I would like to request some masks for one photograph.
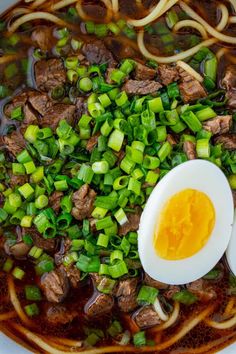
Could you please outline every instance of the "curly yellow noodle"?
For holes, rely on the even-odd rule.
[[[207,32],[213,36],[215,38],[221,41],[232,44],[236,44],[236,37],[229,36],[219,32],[211,26],[201,17],[185,3],[181,0],[179,3],[180,7],[186,12],[186,14],[203,25]]]
[[[68,27],[68,23],[67,23],[56,16],[46,12],[33,12],[35,13],[26,14],[19,18],[9,26],[8,30],[12,33],[16,31],[21,25],[27,22],[38,19],[42,19],[55,23],[60,26],[67,27]]]
[[[149,331],[150,333],[154,333],[159,332],[172,326],[177,320],[179,315],[180,307],[179,303],[177,302],[175,302],[174,307],[174,309],[171,315],[167,321],[150,329]]]
[[[234,297],[232,297],[228,302],[225,308],[224,314],[223,315],[224,317],[228,317],[230,316],[232,311],[234,307],[235,301]]]
[[[224,4],[220,4],[218,7],[218,8],[221,12],[221,19],[219,23],[216,28],[216,30],[220,32],[224,30],[227,25],[229,20],[229,13],[227,8]]]
[[[231,24],[235,24],[236,22],[236,16],[232,16],[230,17],[229,18],[229,23]]]
[[[159,17],[161,12],[167,4],[167,1],[169,0],[160,0],[154,9],[145,17],[141,19],[137,20],[128,20],[128,23],[133,26],[137,27],[141,27],[146,25],[155,20]],[[117,0],[112,0],[113,4],[115,2],[119,3],[118,2]],[[114,11],[114,7],[113,5],[113,9]]]
[[[142,54],[147,58],[152,59],[160,63],[164,64],[173,63],[179,60],[182,60],[195,54],[203,47],[208,47],[216,43],[218,39],[212,38],[204,41],[193,47],[192,48],[177,54],[173,55],[174,56],[164,57],[155,55],[149,52],[145,46],[144,41],[144,32],[143,30],[138,33],[137,40],[139,48]]]
[[[32,3],[31,8],[34,9],[44,4],[47,0],[36,0]]]
[[[185,70],[186,71],[198,81],[201,82],[203,82],[204,79],[203,78],[200,74],[196,71],[188,64],[183,61],[179,60],[178,62],[177,60],[177,66],[178,66]]]
[[[11,311],[7,313],[0,314],[0,321],[4,321],[17,317],[17,315],[16,311]]]
[[[160,13],[161,14],[157,17],[160,17],[161,16],[174,6],[174,5],[178,3],[179,0],[169,0],[169,1],[166,5],[162,10]]]
[[[235,12],[236,12],[236,0],[228,0],[231,4]]]
[[[67,338],[59,337],[47,336],[46,338],[51,341],[56,343],[60,343],[67,346],[76,347],[81,347],[83,343],[82,341],[69,339]]]
[[[222,48],[218,50],[216,54],[217,59],[218,61],[227,53],[227,49],[226,48]]]
[[[52,11],[58,10],[65,7],[73,4],[77,2],[79,0],[62,0],[52,5],[50,8]]]
[[[216,329],[228,329],[236,325],[236,315],[230,319],[225,321],[219,322],[218,322],[208,319],[205,320],[205,323],[209,326]]]
[[[180,30],[181,28],[188,27],[194,28],[194,29],[198,30],[201,35],[203,39],[207,39],[208,37],[207,31],[205,29],[201,24],[196,21],[192,20],[184,20],[177,22],[173,28],[173,31],[176,32]]]

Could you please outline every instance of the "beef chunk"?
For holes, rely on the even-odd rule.
[[[196,148],[196,144],[194,142],[190,141],[185,141],[183,145],[183,149],[189,160],[192,160],[197,158]]]
[[[91,137],[87,142],[86,146],[86,150],[87,150],[91,153],[94,148],[97,144],[98,142],[98,138],[100,135],[100,133],[97,133],[97,134]]]
[[[185,103],[191,102],[207,96],[207,94],[205,90],[199,81],[198,81],[184,70],[180,68],[179,72],[182,79],[182,80],[179,86],[180,91],[182,98]]]
[[[28,234],[32,237],[35,246],[36,246],[44,250],[44,251],[51,252],[55,251],[56,244],[56,240],[54,239],[44,239],[42,235],[37,231],[35,227],[30,227],[32,228],[23,228],[22,231],[23,235]]]
[[[59,212],[60,208],[60,202],[63,195],[63,192],[57,191],[55,191],[50,195],[49,200],[49,206],[57,213]]]
[[[112,310],[114,304],[114,300],[112,296],[105,294],[99,293],[95,293],[88,301],[85,306],[84,310],[86,315],[89,317],[96,317],[104,315],[108,313]]]
[[[11,117],[11,115],[12,111],[16,108],[21,107],[23,108],[27,101],[28,96],[27,92],[24,92],[14,97],[9,103],[5,105],[4,110],[4,112],[7,117]]]
[[[38,89],[44,91],[49,91],[58,86],[62,86],[66,81],[66,73],[62,60],[54,58],[55,59],[50,59],[48,60],[44,59],[37,62],[36,61],[35,68],[35,78],[36,84]]]
[[[62,267],[66,273],[67,276],[69,280],[71,285],[73,288],[77,288],[80,281],[80,271],[76,266],[72,265],[68,267],[62,266]]]
[[[50,323],[57,326],[58,325],[64,325],[73,321],[73,319],[77,317],[78,315],[77,311],[71,310],[72,309],[68,309],[63,305],[48,305],[46,309],[46,320]]]
[[[173,146],[177,145],[178,143],[177,138],[170,134],[167,134],[167,139],[166,140]]]
[[[137,290],[138,278],[129,278],[131,279],[120,280],[116,290],[115,293],[116,298],[117,296],[118,305],[121,311],[126,312],[130,312],[134,310],[138,306],[136,298],[137,298]]]
[[[225,149],[230,150],[236,150],[236,134],[222,134],[214,139],[215,144],[222,144]]]
[[[230,90],[232,91],[228,91],[226,95],[226,96],[228,100],[227,105],[230,107],[228,108],[235,109],[236,109],[236,90]]]
[[[112,290],[109,285],[110,283],[110,278],[109,278],[105,276],[100,275],[97,273],[91,273],[90,276],[92,278],[94,286],[99,290],[99,288],[104,288],[102,289],[109,287],[109,290],[114,293],[116,292],[116,288],[114,283]]]
[[[28,126],[31,125],[37,125],[38,123],[38,118],[36,114],[35,113],[29,105],[30,104],[26,104],[23,110],[24,118],[21,124],[21,131],[25,131]]]
[[[2,137],[2,143],[1,145],[7,149],[9,153],[15,157],[25,148],[25,141],[22,135],[19,131],[14,131],[10,134]]]
[[[232,115],[225,115],[223,116],[218,116],[205,122],[204,121],[203,128],[206,130],[212,133],[213,135],[218,134],[228,133],[231,127],[232,123]]]
[[[96,195],[95,191],[92,188],[91,190],[88,184],[84,184],[79,190],[74,193],[73,194],[72,201],[73,199],[74,206],[72,210],[72,215],[78,220],[82,220],[90,216],[93,209],[93,205]]]
[[[84,97],[77,97],[75,101],[76,112],[76,116],[79,120],[83,114],[88,114],[87,105],[86,101],[85,101]]]
[[[114,67],[118,64],[114,58],[112,53],[105,47],[104,43],[100,40],[96,40],[89,43],[84,44],[83,49],[82,47],[82,52],[90,64],[108,64],[109,67]]]
[[[129,79],[131,80],[127,80],[125,84],[123,85],[123,89],[127,94],[136,95],[144,95],[156,93],[162,86],[159,82],[148,80],[139,81],[137,80],[133,80]]]
[[[60,104],[56,104],[47,110],[45,114],[40,121],[41,126],[44,127],[48,127],[48,126],[54,131],[55,131],[60,121],[64,119],[71,125],[73,124],[75,111],[75,106],[66,104],[58,103]]]
[[[171,300],[174,295],[180,291],[180,287],[176,285],[172,285],[168,287],[170,288],[168,289],[164,292],[164,296],[169,300]]]
[[[136,213],[127,213],[126,215],[128,219],[128,223],[127,221],[124,225],[119,226],[118,234],[121,235],[126,235],[128,232],[133,231],[137,231],[138,227],[139,227],[140,219],[140,211],[138,210],[137,209]]]
[[[141,329],[144,328],[152,327],[160,323],[161,321],[157,313],[154,309],[153,306],[145,306],[143,307],[134,313],[133,317],[136,323]]]
[[[14,175],[10,173],[10,180],[9,184],[11,188],[13,188],[17,186],[20,186],[26,183],[27,183],[28,179],[28,176],[26,175]]]
[[[54,257],[56,265],[61,265],[62,262],[66,253],[70,250],[71,246],[71,240],[68,238],[61,238],[60,243],[59,251],[55,253]]]
[[[145,272],[144,279],[145,280],[143,280],[145,284],[151,287],[153,287],[159,289],[166,289],[170,286],[169,285],[158,281],[153,279],[154,278],[152,278],[146,273]]]
[[[215,292],[213,287],[208,280],[200,279],[198,280],[193,282],[187,285],[187,289],[195,295],[197,296],[200,301],[205,302],[211,301],[212,299],[216,298],[216,292]]]
[[[31,37],[32,41],[34,42],[37,47],[44,51],[46,51],[51,47],[52,41],[52,33],[51,28],[45,26],[40,26],[33,31]]]
[[[229,65],[226,69],[225,75],[224,76],[222,80],[222,86],[227,90],[236,89],[236,65]]]
[[[159,65],[158,68],[158,72],[161,83],[166,86],[173,82],[178,81],[179,77],[179,75],[177,67],[168,65]]]
[[[41,115],[44,115],[47,110],[53,105],[53,103],[50,99],[46,93],[44,93],[36,91],[31,91],[28,96],[28,100],[31,105],[34,109],[36,111]]]
[[[69,281],[65,271],[63,269],[59,268],[52,271],[43,275],[41,278],[41,287],[47,299],[47,301],[52,302],[59,303],[63,301],[67,295],[69,290]]]
[[[153,69],[148,67],[147,66],[137,62],[136,65],[135,69],[134,76],[136,80],[153,80],[155,77],[157,73],[156,70]]]
[[[23,241],[19,241],[21,242],[18,242],[14,245],[8,248],[9,252],[9,254],[14,256],[15,258],[20,259],[25,257],[28,253],[30,249],[30,246],[26,245]]]

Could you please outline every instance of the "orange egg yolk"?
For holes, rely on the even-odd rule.
[[[160,215],[154,237],[154,244],[155,250],[160,257],[167,260],[180,260],[192,256],[202,249],[207,242],[211,234],[215,224],[215,209],[209,197],[204,193],[197,190],[186,189],[172,196],[166,203]]]

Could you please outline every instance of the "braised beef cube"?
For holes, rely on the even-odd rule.
[[[66,104],[58,103],[60,104],[56,104],[48,109],[45,113],[43,117],[41,118],[40,123],[42,127],[49,127],[54,131],[55,131],[60,121],[65,119],[70,125],[72,125],[74,120],[75,108],[75,106]]]
[[[178,143],[177,138],[170,134],[167,134],[167,136],[166,140],[173,146],[177,145]]]
[[[105,276],[101,275],[100,275],[97,273],[90,273],[90,278],[91,276],[94,285],[97,290],[102,292],[111,294],[116,293],[116,282],[112,280],[112,282],[111,283],[111,279]],[[105,289],[105,291],[101,291],[100,289]]]
[[[23,242],[24,241],[19,241],[21,242],[17,242],[15,245],[8,247],[8,245],[6,245],[6,250],[8,250],[8,254],[13,256],[17,259],[20,259],[25,258],[30,250],[31,247]]]
[[[236,134],[224,134],[217,136],[214,140],[215,144],[222,144],[223,147],[227,150],[236,150]]]
[[[216,298],[216,293],[210,281],[202,279],[198,279],[198,280],[191,283],[187,285],[187,289],[192,293],[197,296],[198,300],[204,302],[208,302]]]
[[[66,297],[68,295],[69,289],[69,281],[65,271],[63,269],[59,268],[52,271],[43,275],[41,278],[41,280],[40,284],[45,296],[49,302],[59,303],[63,301]]]
[[[9,153],[15,157],[25,148],[25,141],[22,135],[19,131],[14,131],[10,134],[2,137],[2,140],[0,146],[5,147],[8,151]]]
[[[110,67],[115,67],[117,64],[116,60],[114,59],[113,54],[109,51],[101,40],[96,40],[85,44],[82,48],[82,52],[90,64],[106,64]]]
[[[228,98],[227,105],[230,107],[228,108],[235,109],[236,109],[236,90],[230,90],[232,91],[228,91],[226,95],[227,100]]]
[[[86,150],[87,150],[91,153],[92,151],[96,146],[98,142],[98,138],[100,135],[100,133],[97,133],[97,134],[91,137],[87,142],[86,146]]]
[[[218,116],[214,118],[204,122],[203,127],[206,130],[210,132],[214,135],[219,134],[228,133],[231,127],[232,123],[232,115],[225,115],[223,116]]]
[[[157,74],[156,70],[152,69],[147,66],[137,62],[136,65],[134,73],[134,78],[137,80],[153,80]]]
[[[29,105],[30,104],[26,104],[24,107],[23,112],[24,118],[21,124],[21,131],[23,131],[24,132],[29,125],[38,125],[38,119],[37,115],[32,109]]]
[[[72,265],[70,266],[62,266],[62,267],[66,273],[67,276],[69,280],[71,285],[73,288],[77,288],[79,284],[81,275],[80,272],[80,271],[76,266]]]
[[[33,42],[34,42],[36,47],[40,48],[41,50],[46,51],[50,49],[52,45],[52,33],[51,28],[45,26],[40,26],[40,27],[35,29],[32,33],[31,38]]]
[[[56,244],[56,240],[54,239],[46,239],[37,231],[35,227],[32,227],[28,228],[22,228],[22,235],[29,234],[32,238],[35,246],[44,250],[44,251],[51,252],[55,251]]]
[[[53,105],[53,103],[50,99],[46,93],[44,93],[36,91],[31,91],[28,96],[28,100],[31,105],[34,109],[36,111],[41,115],[44,115],[47,110]]]
[[[69,309],[63,305],[48,305],[46,309],[46,320],[50,323],[54,325],[64,325],[73,321],[78,315],[77,311]]]
[[[191,78],[187,81],[184,81],[179,84],[179,87],[182,98],[185,103],[187,103],[198,100],[198,99],[203,98],[207,96],[206,92],[200,82],[193,78],[193,77],[189,77]]]
[[[161,64],[161,65],[158,66],[158,72],[161,83],[166,86],[174,82],[178,81],[180,77],[179,76],[178,68],[175,66]]]
[[[74,193],[73,192],[72,200],[74,204],[74,206],[72,210],[72,214],[76,220],[82,220],[86,218],[91,216],[91,213],[93,209],[94,199],[95,201],[96,194],[94,190],[90,188],[88,184],[84,184],[79,190]]]
[[[134,95],[145,95],[157,93],[157,92],[162,86],[159,82],[155,81],[147,80],[140,81],[136,80],[127,80],[125,84],[123,85],[123,89],[127,94]]]
[[[89,299],[84,308],[84,311],[87,316],[91,318],[92,317],[98,317],[110,313],[114,305],[114,300],[112,296],[106,294],[98,293],[94,293],[94,295]]]
[[[12,111],[16,108],[21,107],[23,108],[27,101],[28,96],[27,92],[24,92],[14,97],[10,102],[6,104],[4,108],[4,112],[7,117],[11,117],[11,115]]]
[[[145,306],[138,310],[137,310],[133,316],[134,319],[136,323],[141,329],[146,328],[152,327],[156,325],[161,323],[161,321],[157,313],[154,309],[153,306]]]
[[[76,116],[78,119],[79,120],[83,114],[88,114],[87,105],[86,101],[85,101],[84,97],[77,97],[75,101],[76,113],[75,111],[76,115]]]
[[[44,59],[37,62],[36,61],[35,68],[35,78],[36,84],[38,89],[44,91],[50,91],[55,88],[59,86],[62,86],[66,81],[66,72],[61,59],[59,59],[53,58],[55,59],[50,59],[48,60]]]
[[[196,148],[196,144],[194,142],[190,141],[185,141],[183,145],[183,149],[189,160],[192,160],[197,158]]]
[[[20,186],[28,182],[28,175],[14,175],[11,173],[9,173],[10,177],[10,181],[9,184],[11,188],[13,188],[17,186]]]
[[[63,192],[57,191],[55,191],[50,195],[49,200],[49,206],[57,213],[58,213],[60,209],[60,205],[61,199],[63,196]]]
[[[222,86],[227,90],[236,89],[236,65],[229,65],[226,69],[225,75],[224,76],[222,80]]]
[[[137,303],[137,292],[138,278],[129,278],[131,279],[120,280],[117,287],[115,293],[116,298],[117,296],[117,302],[119,307],[121,311],[126,312],[130,312],[137,308],[138,304]]]
[[[140,210],[137,209],[135,213],[127,213],[126,215],[128,219],[128,223],[127,221],[124,225],[119,226],[118,233],[120,235],[125,235],[130,232],[133,231],[137,231],[139,226],[141,214]]]
[[[56,265],[61,265],[63,261],[65,254],[70,250],[71,246],[71,240],[68,238],[61,238],[60,243],[59,251],[54,254],[54,258]]]
[[[169,300],[171,300],[175,294],[179,292],[180,291],[180,287],[176,285],[171,285],[164,293],[164,297],[165,297]]]
[[[166,289],[170,286],[169,285],[156,280],[152,278],[146,273],[145,273],[143,281],[145,284],[151,287],[153,287],[157,289]]]

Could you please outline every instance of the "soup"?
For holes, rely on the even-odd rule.
[[[235,15],[236,1],[201,1],[201,7],[194,1],[150,0],[54,1],[37,0],[21,2],[2,16],[0,23],[0,104],[1,108],[0,199],[1,242],[0,255],[0,322],[2,331],[34,352],[58,354],[63,353],[137,353],[141,352],[170,353],[214,353],[236,339],[236,279],[223,259],[204,277],[186,285],[170,285],[156,281],[143,271],[138,252],[138,228],[142,210],[155,185],[174,167],[189,160],[200,158],[213,162],[222,169],[228,179],[234,195],[236,187],[236,137],[234,129],[234,111],[236,107]]]

